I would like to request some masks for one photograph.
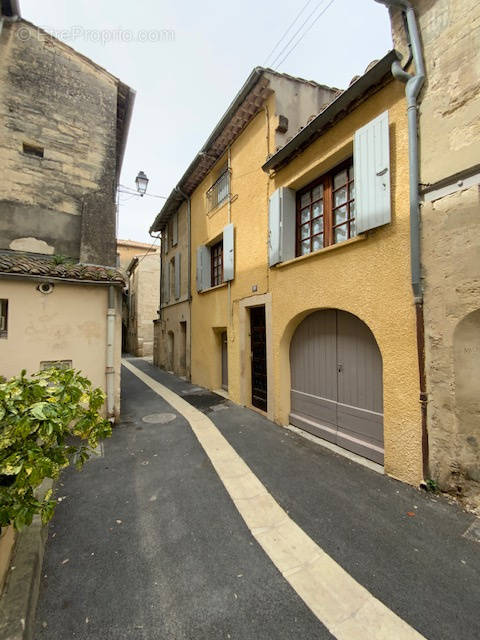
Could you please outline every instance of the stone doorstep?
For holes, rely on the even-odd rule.
[[[0,640],[33,640],[34,634],[36,607],[38,598],[44,551],[48,528],[42,525],[40,517],[36,515],[33,520],[32,524],[18,534],[11,560],[11,568],[7,577],[4,591],[0,599]],[[41,497],[53,486],[53,480],[45,480],[40,487],[38,492]]]

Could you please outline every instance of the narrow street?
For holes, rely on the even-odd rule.
[[[464,535],[475,519],[441,497],[416,490],[340,456],[248,410],[164,372],[140,358],[128,358],[122,368],[122,420],[103,447],[102,455],[88,462],[81,473],[68,469],[55,489],[59,504],[49,528],[38,608],[35,639],[134,639],[155,640],[336,638],[427,638],[431,640],[472,640],[480,637],[479,593],[480,559],[478,541]],[[281,526],[291,534],[291,547],[283,546]],[[292,553],[304,560],[285,572]],[[242,474],[228,473],[230,463],[242,470]],[[269,516],[277,518],[270,528],[262,525]],[[312,575],[311,583],[300,577]],[[249,489],[258,485],[258,495]]]

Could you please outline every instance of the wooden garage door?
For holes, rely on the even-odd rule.
[[[291,373],[291,406],[290,423],[347,449],[383,464],[383,391],[381,355],[373,335],[367,326],[355,316],[346,312],[332,309],[314,312],[299,325],[292,339],[290,351]]]

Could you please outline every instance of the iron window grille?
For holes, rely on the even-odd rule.
[[[212,186],[211,186],[206,193],[208,206],[208,210],[212,210],[223,202],[229,197],[230,189],[230,173],[227,168],[218,178]]]

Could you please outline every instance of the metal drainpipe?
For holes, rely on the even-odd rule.
[[[409,0],[374,0],[390,8],[394,7],[402,9],[406,19],[404,23],[407,37],[415,65],[415,73],[411,74],[405,71],[398,61],[393,62],[391,70],[394,77],[406,84],[409,150],[410,224],[410,243],[411,281],[416,312],[417,350],[419,365],[420,398],[422,418],[422,451],[423,473],[424,479],[429,478],[429,462],[427,420],[427,401],[425,367],[424,334],[423,297],[421,278],[421,253],[419,195],[418,113],[417,99],[425,80],[425,69],[421,43],[414,10]]]
[[[161,315],[162,293],[162,256],[163,244],[161,236],[161,232],[156,236],[153,235],[151,231],[149,231],[149,235],[153,238],[160,238],[160,245],[159,258],[160,262],[159,275],[159,304],[157,312],[158,316],[158,320],[160,327],[161,332]],[[154,354],[154,362],[155,360],[155,352]],[[130,300],[130,294],[129,297]]]
[[[107,406],[107,418],[113,422],[115,419],[115,365],[114,361],[115,355],[115,321],[116,315],[115,292],[114,286],[110,285],[108,289],[107,329],[106,367],[106,384]]]
[[[188,266],[187,281],[188,302],[191,303],[192,297],[191,290],[191,197],[185,194],[179,186],[174,187],[187,202],[187,240],[188,244],[187,253],[187,261]],[[190,348],[189,352],[190,356],[189,361],[189,378],[191,378],[191,351],[192,339],[191,304],[190,305],[190,316],[188,320],[189,328],[189,340]]]

